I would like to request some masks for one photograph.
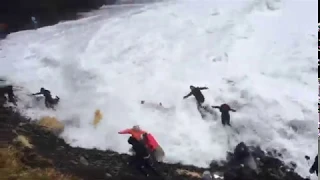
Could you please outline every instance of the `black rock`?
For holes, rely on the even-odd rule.
[[[38,23],[38,27],[52,25],[62,20],[68,20],[75,19],[79,18],[78,12],[83,12],[99,8],[103,5],[114,4],[117,0],[30,0],[26,1],[16,0],[2,0],[0,8],[0,24],[6,24],[7,29],[1,31],[14,32],[21,30],[29,29],[33,29],[31,17],[35,17]]]

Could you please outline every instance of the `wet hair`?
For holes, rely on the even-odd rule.
[[[136,131],[140,131],[141,130],[139,126],[140,125],[136,125],[131,128]]]

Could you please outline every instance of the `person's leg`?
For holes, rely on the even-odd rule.
[[[224,127],[226,124],[226,120],[225,120],[224,116],[221,115],[221,122]]]
[[[226,120],[226,124],[229,126],[231,126],[230,121],[230,114],[228,113],[225,118]]]
[[[227,125],[230,126],[231,126],[230,122],[230,118],[228,118],[227,121]]]
[[[147,169],[151,170],[154,175],[159,176],[161,175],[156,171],[156,170],[152,164],[151,160],[149,158],[144,160],[144,165]]]
[[[48,108],[50,108],[50,104],[47,98],[45,98],[45,106]]]
[[[133,156],[129,158],[129,160],[128,165],[131,166],[135,167],[136,169],[146,176],[148,176],[148,174],[144,168],[143,165],[144,167],[144,160],[135,156]]]
[[[230,115],[227,113],[222,113],[221,116],[222,123],[224,126],[227,125],[231,126],[230,123]]]
[[[207,117],[205,115],[204,109],[201,102],[197,101],[197,108],[202,118],[203,118]]]
[[[45,101],[47,101],[46,104],[47,108],[51,108],[54,109],[54,107],[57,103],[58,99],[54,99],[51,97],[46,97]]]
[[[144,159],[140,159],[140,158],[136,160],[136,167],[140,172],[146,176],[149,176],[149,174],[146,170],[147,167],[144,166],[146,166],[145,161]]]

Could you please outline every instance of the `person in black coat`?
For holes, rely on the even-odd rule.
[[[318,175],[318,154],[315,158],[314,162],[309,171],[311,174],[315,172],[316,172],[317,177]]]
[[[13,86],[11,85],[7,85],[9,86],[5,86],[0,88],[0,92],[1,96],[2,96],[4,97],[0,97],[1,98],[2,98],[8,101],[9,102],[13,103],[14,105],[18,105],[16,104],[16,100],[13,90]],[[3,95],[7,94],[8,98],[7,98]]]
[[[55,105],[60,101],[58,100],[60,99],[57,95],[55,99],[53,99],[50,91],[42,87],[40,90],[40,92],[32,94],[33,95],[40,95],[40,94],[44,96],[45,98],[45,106],[48,108],[52,108],[53,110],[54,106]]]
[[[130,136],[128,140],[128,143],[132,145],[132,148],[135,154],[131,158],[128,164],[131,165],[135,165],[136,168],[142,173],[146,176],[149,176],[149,173],[146,171],[148,170],[152,171],[156,176],[160,176],[160,174],[156,171],[150,158],[151,157],[145,145],[141,142],[134,138],[135,137]]]
[[[185,96],[183,98],[185,99],[192,95],[194,96],[197,102],[198,107],[201,107],[202,105],[203,102],[204,104],[205,99],[202,93],[201,94],[201,90],[205,90],[209,88],[205,87],[197,87],[190,85],[190,88],[191,92]]]
[[[212,108],[216,108],[220,110],[221,114],[221,121],[224,126],[226,125],[231,126],[230,121],[230,116],[229,111],[235,112],[237,111],[231,108],[230,107],[228,104],[223,104],[219,106],[212,106]]]

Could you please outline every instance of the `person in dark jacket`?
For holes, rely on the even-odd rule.
[[[146,176],[149,176],[149,173],[146,171],[148,170],[152,171],[156,176],[160,176],[160,174],[156,171],[150,158],[150,154],[147,149],[145,145],[141,142],[134,138],[135,137],[130,136],[128,140],[128,143],[132,145],[132,148],[135,154],[136,155],[132,156],[130,162],[129,160],[129,165],[135,165],[138,170]]]
[[[317,177],[318,175],[318,154],[315,158],[315,160],[309,171],[311,174],[315,172],[316,172]]]
[[[202,107],[202,103],[204,103],[205,99],[202,93],[201,94],[201,90],[209,89],[206,87],[197,87],[190,85],[190,88],[191,92],[185,96],[183,98],[185,99],[192,95],[194,96],[197,102],[198,107]]]
[[[48,108],[52,108],[52,110],[57,103],[58,103],[60,98],[57,95],[55,99],[52,98],[51,93],[50,91],[42,87],[40,90],[40,92],[32,94],[33,95],[40,95],[40,94],[44,96],[45,98],[45,106]]]
[[[221,121],[224,126],[226,125],[231,126],[230,121],[230,116],[229,111],[236,112],[236,110],[229,108],[231,107],[227,104],[223,104],[220,106],[212,106],[212,108],[216,108],[220,110],[221,114]]]
[[[3,95],[3,100],[4,99],[8,101],[9,102],[14,103],[12,104],[17,105],[16,103],[16,99],[13,91],[13,87],[12,85],[8,85],[8,86],[1,87],[0,90],[0,94]],[[4,95],[7,94],[8,98],[7,99]]]

